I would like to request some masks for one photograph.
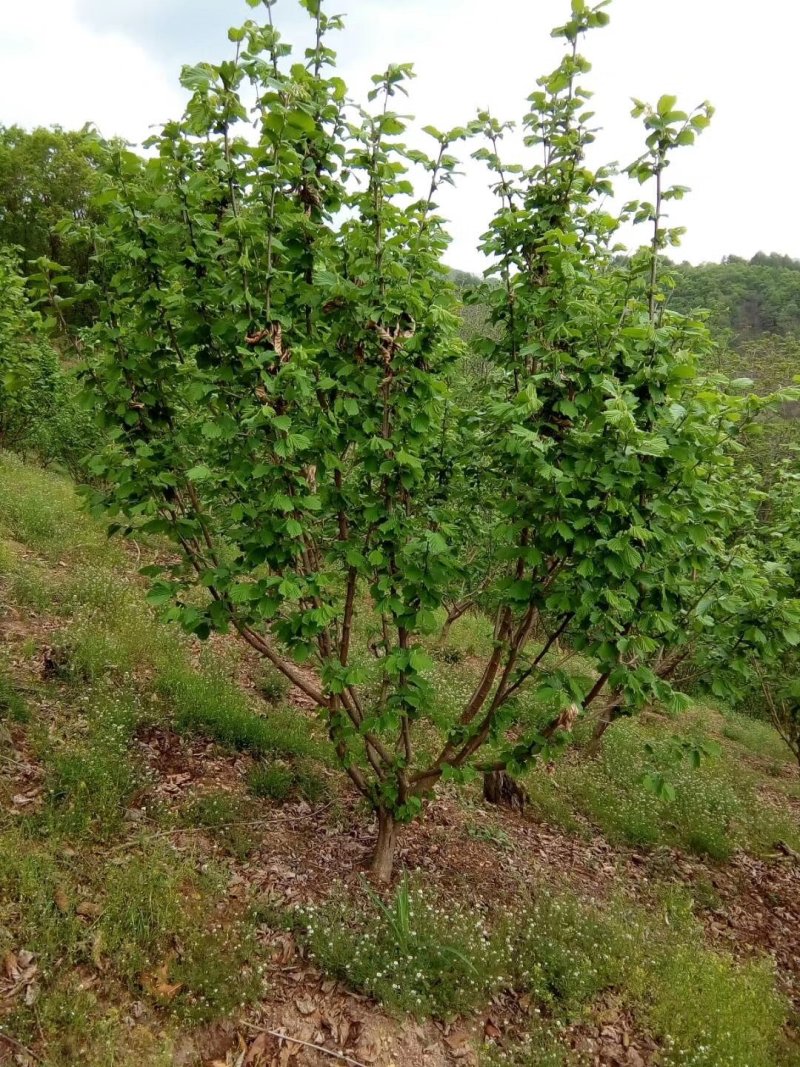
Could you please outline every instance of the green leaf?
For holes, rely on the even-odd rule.
[[[180,80],[182,86],[191,91],[200,91],[209,90],[213,85],[214,80],[212,74],[207,65],[203,64],[199,64],[194,66],[184,66],[181,71]]]
[[[658,99],[657,110],[658,114],[662,116],[666,115],[673,111],[677,102],[677,96],[665,94]]]
[[[206,465],[202,464],[191,468],[185,473],[188,480],[195,482],[206,480],[213,477],[213,471]]]

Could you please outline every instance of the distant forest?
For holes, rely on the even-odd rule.
[[[758,252],[750,260],[734,255],[725,256],[721,262],[693,265],[687,262],[673,265],[675,287],[669,299],[669,308],[682,314],[691,314],[703,309],[709,313],[708,323],[713,335],[737,348],[767,335],[781,337],[800,336],[800,260],[786,255]],[[453,277],[459,288],[467,289],[479,280],[475,275],[454,269]]]
[[[699,308],[709,309],[710,315],[709,324],[714,336],[728,338],[735,344],[750,341],[768,334],[786,336],[800,333],[800,261],[789,256],[759,252],[749,260],[734,255],[726,256],[721,263],[707,263],[696,266],[684,263],[676,267],[676,286],[669,306],[682,313],[690,313]]]

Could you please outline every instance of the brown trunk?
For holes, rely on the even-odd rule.
[[[384,809],[378,809],[378,834],[372,858],[370,870],[375,881],[382,884],[387,884],[391,880],[397,835],[397,825],[392,814]]]
[[[524,787],[503,770],[492,770],[484,773],[483,792],[484,798],[490,803],[524,811],[525,805],[529,798],[527,792]]]

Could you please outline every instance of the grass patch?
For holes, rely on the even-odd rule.
[[[560,1029],[557,1024],[549,1024],[543,1020],[536,1023],[524,1040],[508,1048],[498,1048],[490,1046],[483,1050],[479,1060],[481,1067],[578,1067],[583,1062],[566,1047],[560,1036]]]
[[[166,957],[185,921],[187,903],[199,899],[199,887],[194,871],[174,854],[165,849],[130,856],[125,862],[110,869],[104,910],[98,925],[100,936],[98,944],[99,951],[113,961],[115,970],[129,982],[135,982],[148,968],[155,967]]]
[[[107,1004],[76,975],[66,975],[41,992],[33,1008],[18,1009],[0,1023],[0,1032],[4,1031],[32,1046],[43,1034],[46,1045],[40,1061],[45,1067],[65,1067],[79,1064],[86,1067],[172,1067],[174,1043],[162,1027],[157,1034],[122,1019],[123,1013],[119,1008]]]
[[[182,665],[161,671],[156,681],[157,688],[167,697],[172,706],[177,727],[182,730],[201,733],[230,748],[249,751],[258,756],[305,757],[330,760],[331,754],[328,744],[314,736],[309,720],[298,709],[275,709],[263,717],[255,713],[243,691],[220,672],[209,669],[198,671]]]
[[[375,997],[392,1010],[446,1018],[486,1005],[492,996],[506,990],[527,994],[554,1021],[578,1018],[606,991],[614,989],[626,1008],[633,1009],[661,1042],[663,1064],[691,1064],[695,1067],[774,1067],[780,1052],[787,1005],[776,991],[772,969],[761,961],[738,966],[730,957],[704,947],[701,928],[692,916],[690,899],[679,893],[663,899],[654,913],[619,899],[604,907],[568,896],[539,891],[515,907],[488,913],[470,905],[432,900],[429,894],[403,880],[392,898],[384,902],[367,888],[347,896],[341,890],[320,908],[291,911],[288,921],[296,925],[314,960],[324,971]],[[558,1047],[535,1033],[548,1057],[540,1062],[560,1064]],[[538,1062],[522,1047],[509,1062],[523,1064]]]
[[[412,887],[405,879],[388,905],[366,889],[350,900],[340,893],[320,909],[308,908],[299,913],[310,955],[324,971],[375,997],[391,1010],[444,1017],[470,1011],[484,1003],[498,983],[500,964],[496,947],[488,937],[481,917],[475,906],[434,902],[420,887]]]
[[[0,722],[7,721],[19,724],[30,723],[31,715],[26,701],[5,675],[0,672]]]
[[[780,766],[787,763],[794,764],[793,755],[772,726],[764,720],[737,712],[727,711],[724,715],[723,737],[745,748],[757,756],[767,760],[772,760]]]
[[[110,872],[105,907],[98,924],[100,938],[94,949],[111,962],[116,973],[136,992],[145,992],[154,1002],[177,1016],[199,1023],[225,1016],[251,998],[260,990],[262,969],[259,965],[251,918],[245,916],[220,922],[218,906],[226,888],[223,874],[207,866],[200,875],[188,861],[167,849],[152,849],[132,856]]]
[[[117,546],[109,542],[101,525],[93,522],[81,511],[74,485],[69,479],[24,463],[10,453],[0,455],[0,489],[3,499],[3,511],[0,520],[0,535],[21,542],[38,555],[49,561],[58,561],[66,556],[111,566],[120,563],[123,555]]]
[[[778,1060],[781,1029],[785,1019],[785,1007],[775,993],[774,972],[764,963],[735,968],[725,957],[687,945],[673,947],[662,953],[653,970],[653,983],[646,998],[646,1010],[649,1023],[662,1040],[664,1067],[724,1067],[772,1067]]]
[[[142,770],[132,757],[130,750],[131,737],[142,716],[134,695],[114,695],[107,690],[89,693],[83,717],[76,713],[71,725],[77,720],[81,722],[82,732],[71,731],[72,735],[65,743],[50,739],[43,744],[41,755],[46,766],[45,785],[47,804],[40,820],[50,833],[89,836],[94,840],[108,839],[120,830],[128,804],[145,780]]]
[[[330,795],[330,789],[325,780],[317,773],[309,760],[299,760],[293,763],[273,760],[261,762],[250,771],[247,781],[250,792],[256,797],[272,799],[278,802],[300,797],[315,805]]]
[[[249,813],[243,799],[224,792],[216,792],[197,797],[184,810],[181,821],[190,826],[203,827],[214,840],[234,856],[241,859],[246,858],[254,848],[254,840],[252,835],[244,824]]]
[[[172,1007],[175,1015],[194,1024],[205,1023],[227,1016],[251,1002],[255,996],[264,994],[263,975],[267,967],[259,961],[253,923],[249,916],[210,930],[188,930],[184,936],[180,955],[169,968],[169,981],[181,987]]]
[[[77,613],[68,627],[61,630],[54,638],[52,656],[61,678],[72,681],[93,682],[112,676],[132,676],[147,669],[158,669],[160,665],[181,654],[177,632],[158,623],[141,599],[138,590],[123,587],[101,607],[84,606],[77,602]]]
[[[764,853],[778,840],[800,844],[797,829],[788,817],[758,800],[756,778],[725,750],[720,756],[705,760],[699,768],[693,768],[688,760],[674,761],[670,740],[663,727],[622,719],[606,733],[599,758],[588,760],[581,756],[561,760],[549,777],[534,767],[524,781],[531,797],[532,812],[572,829],[582,815],[600,829],[611,840],[639,846],[674,845],[720,860],[727,859],[737,846]],[[648,772],[660,773],[674,791],[674,795],[657,795],[643,787],[642,778]]]
[[[97,745],[75,745],[54,755],[50,761],[46,782],[50,828],[71,835],[91,835],[94,839],[112,836],[119,831],[127,804],[135,792],[140,779],[125,750],[114,744]]]
[[[290,688],[290,684],[286,676],[270,663],[264,663],[255,680],[255,687],[264,700],[273,705],[279,705],[287,698]]]
[[[74,912],[76,892],[73,876],[67,866],[60,862],[41,844],[23,836],[19,831],[6,831],[0,839],[0,951],[15,951],[23,947],[34,953],[41,968],[46,974],[55,961],[73,960],[76,956],[83,929]]]
[[[467,835],[474,840],[482,841],[493,845],[502,849],[508,849],[512,847],[511,840],[506,832],[500,828],[490,824],[474,823],[467,825],[466,829]]]

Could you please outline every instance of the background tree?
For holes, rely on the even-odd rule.
[[[800,261],[787,256],[758,253],[749,260],[730,255],[720,263],[706,263],[696,266],[684,263],[677,267],[676,287],[670,303],[674,309],[689,314],[700,308],[710,311],[710,326],[717,337],[730,339],[734,347],[767,334],[779,335],[796,334],[800,331]]]
[[[21,269],[26,275],[36,271],[35,262],[42,257],[59,264],[67,271],[73,282],[82,283],[88,279],[91,248],[90,238],[82,223],[90,222],[93,209],[90,204],[100,140],[89,127],[76,131],[39,127],[31,131],[12,126],[0,128],[0,245],[17,249]],[[91,303],[84,300],[79,307],[65,312],[65,322],[78,326],[89,321],[95,311]]]
[[[100,439],[94,421],[78,404],[78,388],[74,373],[66,369],[59,352],[53,345],[43,317],[34,305],[16,256],[10,251],[0,247],[0,447],[34,455],[42,462],[63,465],[74,477],[82,476],[84,457]]]

